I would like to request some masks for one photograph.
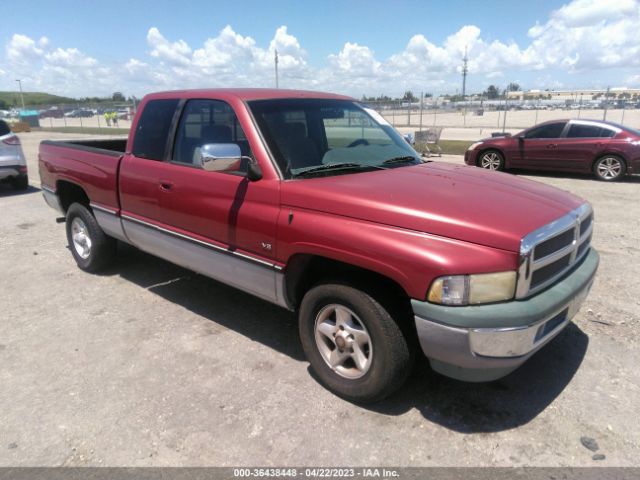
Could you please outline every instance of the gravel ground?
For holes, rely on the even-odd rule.
[[[77,269],[65,244],[64,225],[55,223],[55,214],[41,199],[37,169],[37,144],[46,134],[32,133],[20,135],[29,164],[32,188],[21,194],[0,186],[0,253],[2,321],[0,325],[0,466],[143,466],[256,465],[537,466],[639,466],[640,371],[638,355],[640,298],[640,179],[636,177],[617,184],[600,183],[586,176],[525,175],[570,191],[592,201],[596,214],[595,246],[601,254],[601,266],[594,287],[572,325],[521,368],[501,381],[480,385],[466,384],[438,376],[421,362],[405,388],[381,404],[365,408],[341,400],[323,389],[311,376],[298,341],[295,317],[286,311],[131,248],[122,247],[118,264],[102,275],[88,275]],[[443,161],[462,163],[461,157],[444,157]],[[70,138],[69,134],[49,134],[46,138]]]

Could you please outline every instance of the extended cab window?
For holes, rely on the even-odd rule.
[[[567,122],[560,122],[558,123],[553,123],[544,125],[530,130],[525,134],[525,138],[538,139],[559,138]]]
[[[200,150],[203,145],[212,144],[227,144],[231,143],[239,145],[242,157],[250,157],[251,153],[248,141],[232,107],[223,101],[211,100],[190,100],[186,104],[179,123],[172,158],[174,162],[200,167]],[[223,173],[242,174],[247,172],[248,162],[244,159],[236,165],[232,165]]]
[[[151,100],[146,104],[138,122],[135,133],[132,154],[137,157],[163,161],[172,120],[178,103],[178,99],[162,99],[160,100]]]

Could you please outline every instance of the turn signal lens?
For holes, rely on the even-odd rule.
[[[447,276],[437,278],[432,284],[427,298],[429,302],[447,305],[464,305],[490,303],[509,300],[514,298],[516,282],[516,271],[511,271],[494,273],[469,275]]]

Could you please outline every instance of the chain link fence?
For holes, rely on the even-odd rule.
[[[422,131],[436,127],[449,128],[470,128],[479,129],[479,133],[485,134],[497,131],[511,131],[524,129],[545,121],[576,118],[613,121],[634,128],[640,128],[640,99],[621,99],[577,101],[563,100],[517,100],[513,99],[475,100],[452,102],[446,99],[425,98],[422,102],[418,101],[410,102],[395,100],[363,102],[379,113],[393,126],[404,132]],[[129,129],[136,110],[136,104],[129,102],[113,102],[115,103],[50,105],[28,106],[29,114],[37,116],[39,127],[56,129],[72,127],[76,132],[85,130],[89,133],[99,130]],[[19,119],[18,111],[14,110],[4,117],[13,122]]]
[[[615,100],[603,102],[593,102],[548,101],[542,100],[535,101],[504,99],[455,102],[430,99],[423,102],[383,101],[365,101],[367,105],[379,112],[392,126],[403,130],[420,131],[434,127],[457,128],[474,128],[493,131],[520,130],[548,120],[575,119],[607,120],[635,128],[640,128],[640,103],[631,99]]]
[[[104,130],[106,134],[109,130],[122,129],[129,129],[136,110],[137,104],[132,102],[118,102],[106,103],[86,104],[35,105],[30,105],[23,109],[13,109],[4,113],[3,118],[11,123],[21,121],[27,122],[33,127],[57,129],[68,129],[81,132],[85,130],[89,133]]]

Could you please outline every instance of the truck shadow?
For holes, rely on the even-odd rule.
[[[431,370],[426,359],[421,356],[411,377],[403,389],[384,401],[368,408],[373,411],[388,415],[398,415],[415,408],[427,419],[444,427],[462,433],[486,433],[508,430],[526,424],[547,408],[569,384],[583,360],[587,350],[588,337],[572,322],[565,330],[518,369],[502,379],[493,382],[476,384],[457,381],[438,374]]]
[[[28,189],[22,190],[17,190],[13,188],[10,184],[4,182],[0,182],[0,197],[4,197],[26,195],[40,192],[42,189],[29,185]]]
[[[237,332],[244,336],[300,361],[305,359],[298,335],[297,319],[294,314],[282,308],[226,285],[143,252],[125,244],[120,244],[117,263],[114,267],[103,273],[107,275],[118,275],[210,321]]]
[[[497,432],[514,428],[526,424],[547,408],[568,385],[582,362],[587,349],[588,337],[574,324],[570,324],[563,332],[521,367],[507,377],[491,383],[475,384],[456,381],[433,372],[424,358],[419,354],[413,373],[403,388],[387,399],[374,405],[357,405],[371,411],[390,416],[401,415],[411,410],[417,410],[428,420],[455,431],[465,433]],[[119,248],[119,262],[104,275],[118,275],[210,321],[229,329],[299,361],[305,359],[298,335],[297,320],[295,314],[233,288],[140,251],[122,243]]]

